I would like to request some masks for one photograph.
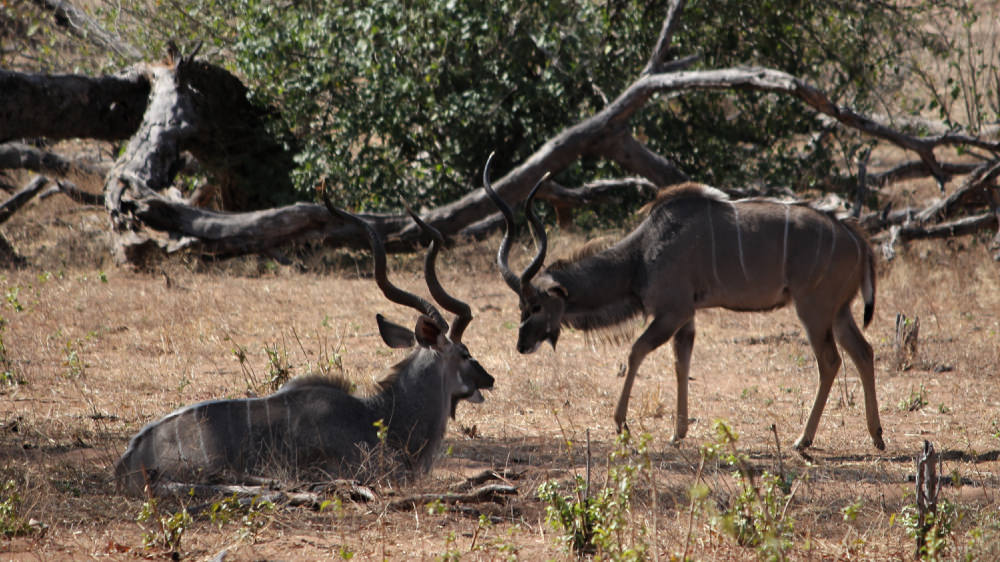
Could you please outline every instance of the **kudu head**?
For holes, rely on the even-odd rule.
[[[377,314],[376,319],[382,340],[391,348],[409,348],[417,345],[419,350],[428,350],[435,353],[438,370],[442,375],[445,392],[451,399],[450,414],[454,418],[457,402],[463,399],[473,403],[484,402],[480,389],[492,389],[494,380],[470,353],[461,340],[464,331],[473,318],[468,304],[453,297],[444,290],[436,275],[436,257],[443,240],[441,233],[426,223],[408,208],[408,212],[431,241],[425,260],[425,279],[433,298],[446,310],[455,314],[451,328],[433,304],[419,296],[396,287],[387,279],[386,254],[381,237],[370,223],[358,216],[336,208],[325,197],[324,202],[332,215],[360,226],[367,235],[373,256],[375,280],[384,295],[391,301],[417,310],[420,314],[412,331]]]
[[[505,232],[497,256],[497,263],[505,283],[519,295],[521,318],[518,335],[517,350],[523,354],[533,353],[546,340],[555,348],[560,332],[567,296],[566,289],[545,272],[536,278],[543,265],[547,249],[547,239],[544,226],[532,209],[532,203],[540,186],[549,176],[548,172],[536,183],[526,200],[525,210],[537,247],[536,255],[520,276],[511,271],[508,260],[511,243],[516,234],[516,225],[512,209],[493,189],[489,179],[489,169],[494,154],[491,154],[484,168],[483,177],[484,189],[505,218]]]

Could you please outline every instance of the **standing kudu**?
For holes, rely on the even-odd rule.
[[[648,216],[638,227],[609,248],[543,268],[547,241],[544,227],[530,206],[541,180],[528,197],[526,211],[539,250],[520,277],[507,266],[515,225],[512,210],[490,186],[487,163],[483,179],[487,193],[506,218],[506,232],[496,257],[504,281],[520,298],[521,321],[516,349],[521,353],[532,353],[547,339],[554,348],[563,324],[586,331],[615,326],[641,314],[652,319],[630,350],[623,388],[613,417],[620,432],[625,425],[631,388],[640,365],[648,354],[674,337],[677,401],[674,443],[686,436],[688,420],[688,376],[695,334],[694,316],[697,309],[719,307],[740,311],[768,311],[793,302],[818,362],[820,382],[808,420],[794,447],[802,451],[811,445],[830,390],[841,363],[836,342],[844,348],[857,366],[864,390],[867,427],[876,448],[884,449],[875,388],[873,351],[853,319],[849,306],[860,287],[865,303],[864,318],[866,327],[873,316],[875,296],[874,256],[857,226],[807,206],[764,199],[730,200],[723,192],[707,186],[689,183],[664,190],[648,207]]]
[[[180,409],[141,429],[115,466],[116,479],[127,492],[141,493],[148,484],[154,492],[158,482],[198,483],[255,476],[305,478],[356,478],[398,477],[429,471],[443,441],[448,415],[454,416],[457,401],[482,402],[479,389],[492,388],[494,380],[470,355],[461,338],[472,317],[469,305],[446,294],[435,276],[435,261],[442,235],[413,217],[433,239],[425,261],[425,277],[433,297],[445,309],[457,315],[450,328],[434,306],[417,295],[399,289],[387,280],[385,247],[373,227],[359,217],[329,207],[333,214],[364,227],[372,247],[376,283],[389,300],[415,309],[420,313],[414,332],[376,315],[384,343],[394,348],[419,346],[380,381],[378,393],[367,397],[352,396],[346,380],[316,375],[294,378],[273,394],[262,398],[208,401]]]

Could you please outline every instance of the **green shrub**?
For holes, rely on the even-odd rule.
[[[648,448],[651,437],[645,433],[640,439],[638,444],[633,444],[627,431],[619,435],[616,450],[610,455],[607,479],[604,485],[596,491],[589,489],[587,481],[582,476],[576,475],[570,495],[564,495],[558,482],[552,481],[542,483],[538,489],[538,498],[548,504],[546,510],[548,523],[562,534],[562,540],[576,554],[597,554],[613,560],[644,560],[648,549],[645,527],[631,522],[629,516],[635,484],[643,472],[648,472],[650,468]]]

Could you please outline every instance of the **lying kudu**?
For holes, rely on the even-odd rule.
[[[830,390],[841,363],[835,341],[845,349],[857,366],[864,390],[867,427],[876,448],[884,449],[875,388],[873,351],[853,319],[849,306],[860,287],[865,303],[864,318],[866,327],[873,316],[875,297],[874,256],[858,227],[801,204],[790,204],[767,199],[730,200],[723,192],[707,186],[689,183],[664,190],[647,208],[648,216],[638,227],[612,246],[542,268],[546,252],[546,230],[530,207],[540,182],[527,198],[527,214],[539,250],[520,277],[508,267],[508,257],[515,226],[512,210],[491,187],[487,163],[483,178],[486,191],[506,219],[506,232],[496,257],[504,282],[520,296],[521,321],[516,349],[521,353],[533,353],[545,339],[555,348],[562,324],[586,331],[615,326],[642,314],[652,319],[629,352],[624,384],[614,416],[619,432],[625,425],[630,393],[639,366],[649,353],[674,337],[677,400],[674,443],[686,436],[688,421],[688,375],[695,334],[694,312],[700,308],[720,307],[740,311],[768,311],[793,302],[819,364],[820,383],[805,429],[794,445],[802,451],[811,445]]]
[[[315,375],[293,378],[274,394],[260,398],[207,401],[174,412],[140,430],[115,466],[115,476],[124,490],[139,495],[148,484],[153,492],[159,482],[201,483],[258,476],[297,479],[402,477],[429,471],[442,443],[448,416],[454,417],[457,401],[483,402],[479,389],[492,388],[494,380],[471,355],[460,339],[472,317],[469,305],[446,294],[433,271],[441,236],[414,217],[433,238],[425,263],[425,277],[432,294],[442,307],[457,315],[450,329],[434,305],[389,283],[386,273],[386,257],[382,241],[371,225],[360,218],[330,207],[332,213],[364,227],[372,248],[376,283],[388,299],[421,312],[413,331],[376,316],[384,343],[394,348],[418,346],[380,381],[377,394],[365,397],[352,395],[347,380]]]

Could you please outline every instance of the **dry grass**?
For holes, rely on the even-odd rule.
[[[372,317],[377,310],[410,322],[413,313],[387,303],[351,256],[309,257],[307,272],[254,259],[212,266],[173,261],[154,274],[123,271],[107,264],[101,240],[103,213],[74,209],[57,201],[44,201],[16,216],[3,232],[33,266],[0,272],[5,365],[17,381],[0,386],[0,475],[23,500],[18,513],[48,525],[47,532],[0,540],[4,557],[74,558],[147,556],[137,518],[143,501],[118,495],[111,479],[110,466],[139,427],[182,405],[212,398],[245,396],[248,381],[233,350],[243,348],[258,379],[267,378],[266,346],[285,354],[294,374],[339,367],[363,388],[403,355],[380,344]],[[969,553],[970,529],[982,529],[997,549],[1000,430],[1000,274],[980,238],[912,245],[881,267],[876,320],[867,332],[878,356],[877,383],[888,451],[875,451],[865,430],[860,385],[852,364],[836,383],[809,462],[788,450],[804,423],[817,379],[813,358],[793,312],[743,314],[712,310],[701,312],[691,385],[693,424],[681,447],[670,447],[674,391],[670,345],[655,352],[642,367],[629,416],[634,431],[652,434],[652,477],[636,484],[630,529],[647,528],[647,540],[661,558],[687,551],[696,559],[748,559],[758,554],[714,529],[707,512],[696,512],[688,543],[689,491],[695,482],[700,446],[714,441],[713,419],[725,419],[740,436],[737,446],[755,470],[786,471],[800,482],[786,513],[795,523],[794,558],[910,558],[913,545],[898,522],[900,509],[911,502],[913,459],[925,438],[945,453],[944,471],[956,481],[941,493],[964,514],[954,530],[952,557]],[[628,348],[591,342],[578,332],[563,333],[557,354],[547,348],[527,358],[515,353],[517,303],[491,265],[495,241],[455,248],[441,258],[443,283],[473,305],[476,319],[465,336],[470,349],[498,381],[482,405],[462,405],[446,436],[450,453],[419,484],[382,492],[387,499],[413,493],[441,491],[484,469],[510,469],[520,494],[504,506],[471,505],[497,522],[481,531],[475,512],[384,512],[384,504],[344,504],[343,509],[280,508],[266,515],[265,527],[242,539],[239,522],[219,526],[197,517],[180,542],[183,557],[205,558],[227,547],[237,559],[338,557],[344,547],[362,558],[433,558],[453,551],[471,559],[503,558],[513,549],[524,559],[564,557],[534,490],[546,480],[568,481],[584,471],[586,431],[590,431],[596,482],[602,482],[607,454],[615,447],[611,413],[622,381],[615,376]],[[891,371],[894,313],[921,316],[920,353],[914,369]],[[728,464],[708,463],[703,480],[709,487],[708,509],[723,509],[736,492]],[[393,277],[411,289],[422,290],[419,258],[392,258]],[[928,405],[914,412],[896,405],[922,391]],[[579,239],[556,235],[554,253],[567,252]],[[858,517],[845,521],[843,508],[854,505]],[[773,423],[781,440],[780,458],[770,428]]]

